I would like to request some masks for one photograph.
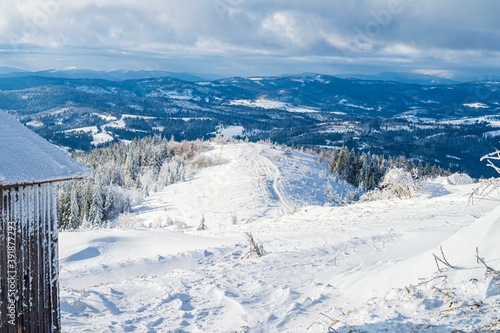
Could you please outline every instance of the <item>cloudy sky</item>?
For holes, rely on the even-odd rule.
[[[129,69],[157,69],[180,72],[211,73],[226,75],[273,75],[287,73],[315,72],[328,74],[347,73],[374,73],[386,70],[425,73],[435,73],[450,77],[464,71],[486,75],[500,70],[500,0],[467,1],[463,0],[5,0],[0,3],[0,66],[10,66],[33,70],[73,67],[101,70],[118,68]]]

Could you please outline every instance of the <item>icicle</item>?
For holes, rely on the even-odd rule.
[[[34,215],[34,189],[35,188],[31,187],[29,189],[29,208],[28,206],[29,212],[28,218],[29,222],[29,234],[32,235],[33,235],[34,229],[35,213]]]
[[[47,231],[46,228],[46,223],[47,205],[46,190],[45,185],[41,185],[41,211],[40,209],[42,219],[41,222],[41,226],[42,244],[44,249],[47,247],[46,240],[45,236]],[[44,262],[44,266],[48,263]]]
[[[26,217],[26,211],[24,187],[20,187],[18,193],[18,215],[19,219],[18,221],[19,225],[20,235],[19,239],[21,244],[20,245],[20,256],[24,256],[25,251],[26,251],[25,247],[25,243],[24,240],[26,227],[27,227],[25,223]],[[22,263],[24,262],[24,258],[20,258]]]

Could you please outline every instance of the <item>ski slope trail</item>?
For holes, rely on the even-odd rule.
[[[269,199],[279,202],[281,209],[287,212],[293,211],[294,203],[291,202],[284,190],[281,172],[277,166],[271,161],[270,157],[265,155],[263,147],[256,146],[252,150],[250,158],[254,164],[255,171],[261,175],[260,180],[261,190],[263,194],[265,193]],[[259,147],[257,154],[254,153]],[[272,186],[268,186],[270,182]],[[297,201],[296,205],[300,205]]]
[[[199,170],[184,182],[169,186],[145,199],[143,203],[133,208],[136,219],[143,225],[158,226],[153,228],[95,230],[75,233],[63,232],[60,236],[62,322],[64,332],[327,332],[334,323],[330,318],[339,319],[336,329],[345,323],[361,331],[369,331],[373,328],[392,331],[422,330],[421,322],[427,323],[436,332],[449,332],[450,324],[446,319],[430,322],[438,303],[415,297],[409,307],[402,303],[397,311],[407,314],[406,323],[390,307],[395,303],[372,308],[367,301],[383,297],[393,288],[403,288],[431,275],[435,266],[432,254],[440,244],[445,244],[446,254],[451,260],[464,242],[461,238],[448,245],[454,234],[475,235],[468,228],[485,224],[496,233],[490,212],[498,203],[490,201],[480,201],[473,205],[467,205],[468,195],[476,185],[453,185],[445,178],[426,181],[417,197],[406,200],[388,200],[359,203],[347,206],[328,206],[328,187],[341,191],[344,185],[332,183],[315,157],[295,151],[290,153],[266,144],[239,143],[214,146],[206,155],[218,161],[217,165]],[[250,231],[267,253],[262,258],[240,259],[248,250],[244,235]],[[488,261],[495,265],[500,258],[494,241],[483,247]],[[208,230],[196,231],[203,214]],[[401,301],[411,297],[398,292],[393,292]],[[168,219],[178,220],[178,224],[162,225]],[[488,290],[489,297],[498,297],[494,290]],[[409,311],[414,311],[420,315],[412,318]],[[234,225],[231,215],[238,216]],[[397,326],[396,321],[408,326]],[[475,245],[473,239],[466,244]]]
[[[245,143],[236,145],[224,145],[206,153],[209,158],[222,161],[221,165],[201,169],[185,183],[179,183],[166,187],[164,191],[151,194],[136,211],[137,217],[146,223],[161,218],[183,221],[189,227],[197,228],[203,215],[209,228],[231,224],[234,215],[239,222],[245,223],[263,219],[272,219],[307,205],[323,205],[331,202],[326,192],[326,186],[329,179],[326,175],[325,166],[315,164],[314,158],[305,154],[291,155],[267,145]],[[325,174],[324,178],[318,177],[319,172]],[[304,180],[311,179],[308,183],[299,183]],[[310,195],[319,191],[320,195]],[[163,214],[158,213],[163,210]]]

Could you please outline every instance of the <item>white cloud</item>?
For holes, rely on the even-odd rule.
[[[422,55],[422,50],[418,49],[415,47],[409,45],[398,43],[396,44],[392,44],[385,47],[381,50],[381,53],[389,55],[401,56],[414,57],[412,58],[417,57]]]
[[[454,72],[449,70],[429,69],[416,69],[412,71],[412,72],[420,74],[431,75],[440,77],[450,79],[454,78],[455,74]]]
[[[272,33],[274,38],[278,40],[284,41],[290,43],[292,46],[303,47],[307,44],[302,40],[300,31],[299,27],[292,14],[281,12],[276,12],[271,15],[263,20],[261,26],[264,31],[268,31]]]
[[[194,69],[204,62],[214,67],[229,68],[231,63],[235,73],[242,67],[267,69],[276,67],[276,71],[286,72],[295,71],[294,59],[316,59],[308,68],[330,68],[332,58],[347,59],[338,63],[364,63],[368,66],[385,66],[393,59],[394,63],[429,62],[434,67],[468,65],[468,57],[489,66],[499,66],[493,61],[495,52],[500,52],[500,22],[497,18],[500,2],[493,0],[484,0],[479,4],[462,0],[422,1],[375,0],[341,1],[319,0],[171,0],[165,1],[147,0],[23,0],[0,2],[0,48],[25,57],[27,53],[44,56],[47,63],[65,62],[82,67],[85,62],[101,66],[121,60],[124,65],[157,62],[162,58],[170,60],[184,54],[183,68],[189,70],[190,58]],[[4,57],[3,62],[19,61]],[[165,60],[160,67],[168,66],[169,62]]]

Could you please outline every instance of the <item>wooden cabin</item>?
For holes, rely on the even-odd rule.
[[[91,176],[90,170],[76,162],[65,152],[34,133],[4,111],[0,111],[0,298],[0,332],[61,332],[59,290],[58,241],[57,216],[57,202],[56,183],[62,181],[80,179]]]

